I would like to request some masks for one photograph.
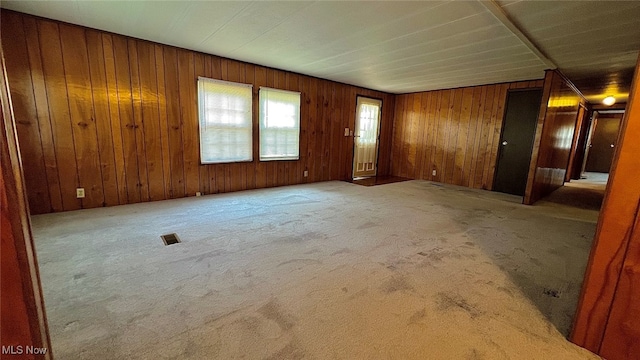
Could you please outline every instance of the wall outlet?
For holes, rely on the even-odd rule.
[[[200,197],[202,195],[201,192],[196,192],[195,195],[196,197]]]
[[[83,188],[77,188],[76,190],[76,194],[77,198],[85,198],[85,189]]]
[[[349,128],[345,128],[344,133],[345,138],[347,136],[349,136],[350,132]]]
[[[432,171],[432,176],[436,176],[436,172],[437,173],[435,169]]]
[[[308,172],[306,169],[303,173],[304,178],[305,177],[308,177]]]

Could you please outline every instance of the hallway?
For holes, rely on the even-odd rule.
[[[602,205],[609,175],[608,173],[586,172],[581,180],[573,180],[564,184],[564,186],[558,189],[548,196],[536,203],[537,206],[543,203],[549,203],[562,204],[581,209],[599,212]]]

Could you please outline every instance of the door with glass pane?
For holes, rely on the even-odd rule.
[[[368,98],[359,96],[357,99],[356,114],[356,120],[354,136],[353,178],[372,176],[376,176],[377,167],[378,143],[382,102],[381,100]]]

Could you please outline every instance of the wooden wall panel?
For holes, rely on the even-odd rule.
[[[344,136],[344,128],[354,129],[356,95],[383,99],[378,167],[380,176],[389,174],[395,109],[394,95],[200,53],[3,10],[2,15],[2,41],[7,53],[8,72],[17,111],[23,121],[18,129],[25,166],[25,172],[33,214],[192,196],[197,192],[205,194],[319,181],[351,179],[353,138]],[[245,163],[202,165],[199,158],[197,76],[253,84],[254,161]],[[301,92],[301,135],[299,160],[259,162],[258,93],[260,85]],[[86,199],[76,199],[76,187],[85,187]],[[417,126],[413,138],[419,138]]]
[[[574,136],[576,123],[581,102],[584,106],[585,101],[571,86],[569,82],[558,72],[550,70],[546,72],[542,103],[537,126],[524,201],[525,204],[532,204],[562,186],[563,186],[569,162],[571,148]]]
[[[24,26],[21,17],[15,16],[7,16],[2,23],[2,31],[7,27],[18,27],[18,32],[15,37],[8,39],[5,45],[6,53],[6,64],[8,72],[17,73],[23,75],[11,80],[12,94],[15,99],[14,111],[19,141],[24,148],[23,156],[29,158],[30,162],[24,164],[25,173],[34,174],[26,179],[30,190],[28,194],[29,202],[33,204],[34,211],[45,212],[50,210],[52,206],[49,194],[43,151],[40,145],[41,139],[38,115],[34,95],[34,87],[29,68],[29,57]]]
[[[400,95],[395,98],[395,111],[393,129],[393,145],[391,149],[391,174],[398,176],[436,181],[475,188],[492,190],[499,139],[502,127],[504,108],[508,90],[520,88],[537,88],[542,86],[542,80],[535,80],[453,89],[449,89]],[[436,175],[431,174],[435,169]]]
[[[640,57],[635,73],[628,105],[621,127],[621,131],[615,153],[609,180],[583,284],[582,292],[575,318],[571,341],[611,360],[637,359],[638,351],[638,336],[640,336],[640,310],[638,306],[640,264],[639,266],[640,242],[638,223],[638,213],[640,205],[640,188],[637,183],[640,176],[640,143],[637,139],[640,129]]]
[[[0,228],[1,234],[0,257],[0,291],[2,298],[0,305],[0,341],[3,349],[30,346],[47,349],[44,356],[25,354],[17,357],[24,359],[53,359],[40,281],[38,264],[32,237],[23,170],[16,140],[16,120],[13,114],[2,47],[0,47],[0,166],[2,170],[0,174]]]

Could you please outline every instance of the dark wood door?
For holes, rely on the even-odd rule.
[[[616,114],[616,116],[608,116],[600,115],[597,120],[596,126],[592,137],[587,159],[585,170],[589,172],[595,172],[608,173],[611,167],[614,152],[620,126],[621,116]]]
[[[543,90],[541,89],[527,90],[510,91],[508,95],[503,128],[500,142],[498,160],[493,190],[516,195],[524,196],[531,156],[536,126]]]

